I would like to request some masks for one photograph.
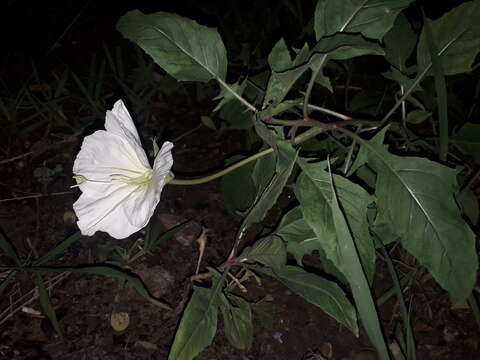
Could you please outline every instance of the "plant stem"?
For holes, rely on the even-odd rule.
[[[329,115],[336,117],[342,120],[352,120],[352,118],[346,115],[336,112],[332,110],[328,109],[318,106],[310,104],[308,104],[307,107],[312,109],[313,110],[328,114]]]
[[[240,161],[216,173],[204,177],[193,179],[176,179],[174,178],[168,182],[168,184],[175,185],[195,185],[205,183],[214,180],[227,174],[247,164],[260,158],[273,152],[273,148],[269,148],[262,151]],[[317,126],[310,129],[292,139],[292,144],[295,145],[299,144],[309,139],[330,128],[328,127],[321,127]]]
[[[323,61],[322,60],[321,64],[312,71],[312,76],[308,85],[304,98],[303,111],[303,115],[306,120],[308,117],[308,107],[310,95],[313,89],[313,87],[315,83],[315,79],[317,78],[318,74],[322,67],[323,63]]]
[[[406,99],[415,88],[421,81],[430,69],[432,65],[430,64],[421,72],[423,73],[418,74],[412,85],[403,95],[383,118],[380,123],[380,125],[383,125],[390,117],[396,110]]]
[[[223,87],[228,91],[239,101],[244,105],[250,110],[255,113],[257,113],[257,109],[245,99],[234,91],[235,90],[232,90],[230,86],[222,80],[218,78],[216,78],[216,79],[222,87]]]

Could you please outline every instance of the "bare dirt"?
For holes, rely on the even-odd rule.
[[[180,221],[193,220],[190,236],[183,234],[161,245],[153,255],[141,257],[128,268],[143,280],[152,294],[171,305],[174,311],[160,310],[129,288],[121,288],[115,279],[76,274],[50,275],[44,277],[63,332],[63,337],[58,336],[42,311],[38,300],[33,275],[19,274],[0,299],[0,360],[29,360],[70,359],[75,360],[166,359],[185,305],[191,293],[191,277],[195,272],[198,256],[198,246],[195,241],[202,225],[209,229],[208,242],[201,269],[222,264],[231,249],[240,218],[229,213],[225,208],[218,181],[192,187],[168,185],[153,218],[167,229]],[[46,253],[76,230],[71,211],[79,192],[69,188],[74,184],[71,173],[73,162],[82,140],[89,130],[72,137],[72,133],[59,126],[42,126],[32,130],[3,126],[0,136],[0,225],[2,233],[9,239],[23,261],[30,261]],[[373,349],[364,333],[358,338],[314,306],[293,293],[273,279],[263,276],[260,283],[253,278],[244,284],[249,291],[238,294],[253,302],[264,300],[275,305],[271,319],[254,318],[254,342],[251,350],[241,351],[230,345],[224,334],[221,319],[215,341],[196,358],[201,360],[222,359],[242,360],[341,359],[360,360],[375,359]],[[427,275],[422,275],[405,292],[412,297],[412,325],[417,343],[418,359],[480,359],[480,332],[469,309],[451,309],[448,295]],[[218,132],[202,127],[175,143],[173,171],[178,174],[201,174],[222,167],[227,156],[248,150],[243,131]],[[162,133],[165,140],[172,140],[197,126],[201,115],[208,115],[214,106],[210,103],[185,107],[181,98],[165,99],[154,102],[155,118],[146,124],[138,124],[144,139]],[[57,266],[69,266],[104,262],[102,249],[111,246],[129,247],[144,234],[138,233],[125,240],[114,240],[100,233],[90,237],[84,237],[49,264]],[[391,334],[400,317],[396,301],[392,298],[378,308],[386,334]],[[375,290],[378,297],[392,285],[383,263],[379,261]],[[62,165],[63,169],[46,185],[33,176],[35,169]],[[111,313],[128,313],[130,325],[123,331],[113,330],[111,323]],[[282,211],[275,207],[268,218],[267,225],[274,225]],[[305,259],[306,266],[318,268],[318,260],[313,254]],[[13,63],[10,68],[4,64],[2,74],[26,68]],[[79,110],[70,103],[68,117],[79,116]],[[12,261],[0,252],[0,265],[12,265]],[[290,194],[283,194],[282,205],[291,202]],[[408,264],[409,259],[397,251],[396,257]],[[67,52],[71,56],[80,56],[71,47]]]

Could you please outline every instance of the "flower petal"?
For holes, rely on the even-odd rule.
[[[97,231],[104,231],[108,233],[113,237],[117,239],[122,239],[141,229],[144,226],[137,226],[131,223],[125,211],[125,203],[134,200],[138,196],[143,196],[139,194],[132,193],[131,185],[119,183],[110,184],[88,183],[91,191],[93,186],[97,188],[95,192],[85,191],[73,205],[74,210],[79,220],[77,223],[83,235],[91,236]],[[149,219],[145,219],[147,223]],[[102,196],[97,195],[102,194]]]
[[[155,180],[155,187],[159,193],[161,192],[165,184],[165,178],[169,173],[173,164],[173,159],[171,151],[174,145],[170,142],[165,142],[155,158],[154,163],[153,170],[155,174],[154,178]]]
[[[143,149],[138,133],[131,117],[122,100],[118,100],[114,105],[113,109],[106,112],[105,129],[110,133],[119,136],[128,142],[136,153],[140,162],[149,167],[149,163],[144,150]]]
[[[130,144],[125,142],[120,137],[101,130],[85,138],[73,166],[73,173],[83,176],[89,180],[100,181],[110,181],[112,174],[133,177],[138,176],[151,169],[150,166],[145,167],[143,163],[137,158],[136,154],[140,151],[144,153],[143,148],[140,148],[135,151],[131,148]]]

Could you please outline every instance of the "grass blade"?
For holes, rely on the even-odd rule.
[[[437,98],[439,121],[440,149],[440,160],[446,162],[448,150],[448,143],[449,139],[448,134],[448,111],[447,94],[445,78],[441,62],[438,53],[437,47],[434,41],[429,19],[425,19],[425,32],[433,68]]]
[[[51,303],[49,295],[42,278],[40,275],[37,275],[36,283],[39,294],[39,300],[44,313],[49,319],[52,325],[59,336],[63,338],[63,334],[60,327],[55,311]]]

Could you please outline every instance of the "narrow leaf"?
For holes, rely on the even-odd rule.
[[[332,205],[332,212],[334,225],[337,235],[343,244],[339,248],[340,253],[344,261],[344,265],[340,268],[348,280],[351,286],[351,290],[361,319],[367,333],[370,339],[377,351],[380,359],[385,360],[390,359],[389,355],[376,310],[372,295],[366,278],[363,271],[359,256],[355,247],[355,243],[353,239],[344,214],[341,209],[339,203],[332,178],[331,177]]]
[[[11,244],[0,230],[0,248],[4,251],[5,255],[12,259],[17,266],[21,266],[21,263],[15,250]]]
[[[42,278],[40,275],[37,275],[36,281],[36,285],[39,293],[39,301],[45,315],[47,316],[56,332],[61,338],[63,335],[57,318],[56,313],[51,303],[49,295]]]

